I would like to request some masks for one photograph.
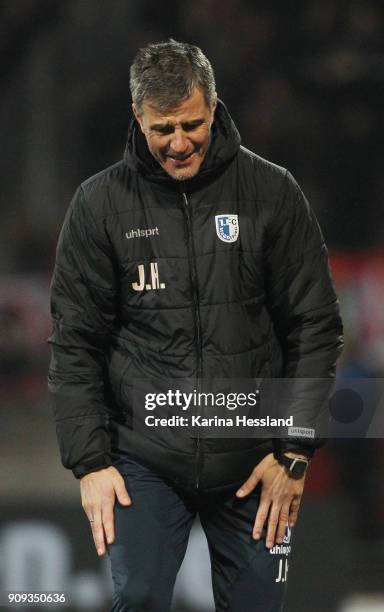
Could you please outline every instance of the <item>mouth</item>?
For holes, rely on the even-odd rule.
[[[176,166],[181,166],[189,163],[194,155],[195,155],[195,151],[193,151],[187,155],[181,156],[183,157],[168,155],[166,156],[171,162],[173,164]]]

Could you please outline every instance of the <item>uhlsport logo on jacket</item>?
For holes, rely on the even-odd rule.
[[[229,243],[234,242],[237,240],[239,233],[238,215],[234,214],[225,214],[221,215],[216,215],[215,217],[216,231],[219,238],[223,241]]]

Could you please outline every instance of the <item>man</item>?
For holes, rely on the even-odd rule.
[[[59,240],[52,290],[52,357],[49,380],[63,464],[79,478],[83,506],[89,520],[98,554],[109,553],[115,590],[113,610],[169,610],[176,576],[184,555],[193,519],[198,512],[209,543],[216,610],[249,611],[280,611],[287,577],[290,530],[296,523],[308,462],[319,442],[313,427],[302,427],[299,435],[278,437],[205,435],[187,427],[151,425],[145,414],[149,395],[158,400],[157,415],[164,416],[175,404],[175,397],[192,398],[208,381],[231,380],[332,378],[341,345],[341,324],[321,232],[303,194],[290,173],[240,146],[240,136],[223,103],[217,99],[213,69],[199,48],[172,40],[140,49],[130,69],[133,117],[123,160],[84,182],[78,189],[68,211]],[[315,401],[307,409],[306,425],[314,422],[321,404]]]

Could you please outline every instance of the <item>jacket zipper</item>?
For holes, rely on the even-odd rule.
[[[195,251],[190,210],[190,206],[188,198],[184,190],[182,194],[187,224],[188,238],[188,251],[190,274],[194,306],[194,315],[196,334],[196,357],[197,367],[196,390],[199,394],[202,376],[202,361],[201,322],[199,300],[199,293],[197,281],[196,256]],[[200,434],[197,432],[196,443],[196,469],[195,486],[198,490],[200,476],[202,456],[200,440]]]

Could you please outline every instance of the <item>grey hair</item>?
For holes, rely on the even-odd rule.
[[[168,41],[150,44],[139,50],[130,68],[130,88],[133,102],[138,111],[141,111],[143,100],[152,100],[160,110],[165,110],[175,107],[184,99],[190,96],[195,86],[200,88],[204,96],[206,104],[211,108],[215,99],[216,88],[214,74],[211,64],[199,47],[170,39]]]

